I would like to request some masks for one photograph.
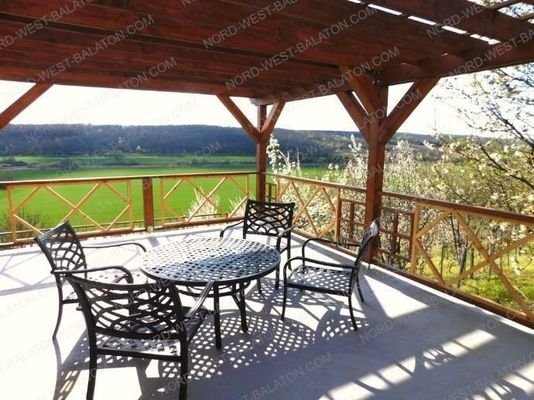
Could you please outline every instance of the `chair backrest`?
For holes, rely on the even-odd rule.
[[[372,242],[377,236],[379,232],[379,222],[376,218],[371,224],[367,230],[365,231],[362,239],[360,248],[355,261],[355,266],[359,266],[361,264],[363,257],[369,246]]]
[[[47,232],[34,239],[35,240],[47,258],[53,271],[62,270],[67,270],[67,271],[87,268],[86,258],[82,247],[78,237],[69,222],[66,221]]]
[[[137,284],[114,284],[85,279],[74,275],[68,275],[67,279],[73,287],[78,297],[85,318],[90,339],[94,340],[96,334],[103,334],[121,338],[138,339],[185,339],[187,335],[184,323],[184,314],[178,292],[174,285],[164,282]]]
[[[243,238],[248,234],[253,234],[271,236],[277,236],[283,231],[291,227],[293,223],[293,216],[295,203],[287,203],[265,202],[253,200],[249,199],[246,204],[243,229]],[[289,237],[290,233],[288,233],[285,237]]]

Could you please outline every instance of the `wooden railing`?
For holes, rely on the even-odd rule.
[[[126,177],[0,182],[0,206],[7,211],[0,221],[0,247],[21,245],[29,242],[36,236],[64,220],[69,220],[83,236],[93,236],[119,234],[141,230],[175,228],[232,221],[240,217],[246,200],[251,194],[251,186],[255,184],[255,172],[227,172],[223,173],[166,175],[138,177]]]
[[[382,202],[380,221],[381,228],[378,250],[373,261],[394,271],[528,325],[534,326],[534,217],[530,216],[387,192],[381,192]],[[357,241],[361,238],[365,208],[364,189],[315,180],[277,175],[271,175],[266,192],[272,201],[294,201],[297,205],[295,224],[304,235],[326,237],[342,241]]]
[[[378,249],[373,261],[394,271],[529,325],[534,325],[534,217],[393,193],[383,192],[380,221],[381,227]],[[7,228],[0,230],[0,247],[20,245],[31,242],[33,237],[68,218],[83,236],[111,235],[142,230],[176,228],[233,221],[241,217],[246,199],[255,192],[256,176],[254,172],[197,174],[8,182],[0,182],[0,205],[8,212],[0,222]],[[365,210],[365,189],[328,182],[269,174],[266,189],[266,198],[276,201],[294,201],[297,205],[295,223],[302,235],[332,238],[341,241],[360,241]]]

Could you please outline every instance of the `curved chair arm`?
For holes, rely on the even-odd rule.
[[[215,283],[215,281],[209,281],[194,304],[185,315],[186,320],[187,319],[191,318],[196,314],[207,298],[209,294]]]
[[[245,222],[243,221],[245,220],[241,220],[236,223],[228,225],[220,231],[220,234],[219,236],[221,239],[224,235],[227,229],[235,227]]]
[[[281,250],[280,249],[282,239],[287,235],[292,233],[294,226],[292,226],[280,232],[277,236],[276,248],[281,252],[287,250],[287,247]],[[289,235],[288,240],[290,240],[290,236]]]
[[[356,265],[352,264],[342,264],[313,259],[304,257],[297,256],[299,257],[294,257],[290,259],[285,263],[284,268],[284,275],[286,274],[286,270],[290,267],[291,263],[295,261],[300,261],[304,264],[307,262],[327,267],[334,267],[338,268],[354,270]]]
[[[328,239],[320,238],[310,238],[305,241],[302,246],[302,257],[305,257],[305,248],[309,243],[314,241],[323,243],[332,244],[336,246],[361,247],[361,243],[353,242],[344,242],[336,241]]]
[[[100,249],[118,247],[132,245],[134,245],[142,249],[143,253],[147,251],[145,247],[142,245],[138,243],[134,242],[127,242],[129,243],[124,243],[108,245],[84,245],[83,248],[85,249],[89,248],[94,249]]]
[[[93,272],[105,271],[106,270],[114,269],[122,271],[126,276],[126,280],[129,284],[133,282],[133,277],[130,271],[126,268],[122,266],[106,266],[102,267],[98,267],[90,268],[75,270],[59,270],[51,271],[53,275],[60,276],[69,276],[82,273],[85,274]]]

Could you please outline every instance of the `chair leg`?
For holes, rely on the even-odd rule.
[[[261,280],[259,279],[257,279],[257,285],[258,291],[261,295],[262,293]]]
[[[364,303],[365,303],[361,289],[359,277],[359,274],[356,275],[356,280],[357,288],[361,302]]]
[[[248,332],[248,328],[246,316],[246,311],[245,294],[243,284],[240,284],[239,293],[239,304],[241,323],[242,330],[244,333]]]
[[[213,297],[214,307],[214,316],[215,338],[215,342],[217,350],[222,348],[221,332],[220,313],[219,294],[219,289],[217,285],[214,285],[214,293]]]
[[[286,282],[284,282],[283,295],[283,306],[281,316],[281,320],[285,320],[285,313],[287,297],[287,286]]]
[[[279,288],[279,268],[277,268],[276,271],[275,286],[275,290],[278,290]]]
[[[189,374],[188,373],[188,349],[186,346],[182,351],[186,352],[180,358],[180,371],[179,394],[179,400],[187,400],[187,391]]]
[[[348,303],[351,320],[354,330],[357,331],[358,329],[355,318],[352,303],[352,293],[349,293],[348,298]]]
[[[58,288],[58,312],[57,319],[54,331],[53,332],[52,338],[55,340],[61,322],[63,309],[63,294],[62,289],[59,285]]]
[[[96,352],[92,349],[90,349],[89,372],[89,376],[87,392],[87,397],[86,395],[87,400],[92,400],[94,396],[97,368],[97,356]]]

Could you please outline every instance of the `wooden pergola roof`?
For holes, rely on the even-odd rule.
[[[101,87],[125,87],[125,82],[166,61],[173,60],[174,66],[146,80],[137,88],[144,89],[249,97],[257,104],[269,104],[279,100],[292,100],[351,90],[348,82],[340,82],[341,73],[355,68],[384,85],[471,72],[534,61],[534,26],[531,22],[534,16],[514,17],[504,14],[498,9],[522,1],[504,1],[500,6],[483,7],[466,0],[381,0],[353,2],[346,0],[77,0],[5,0],[0,4],[0,70],[0,79]],[[105,40],[111,35],[126,31],[129,26],[138,27],[119,40]],[[521,3],[534,4],[532,0]]]

